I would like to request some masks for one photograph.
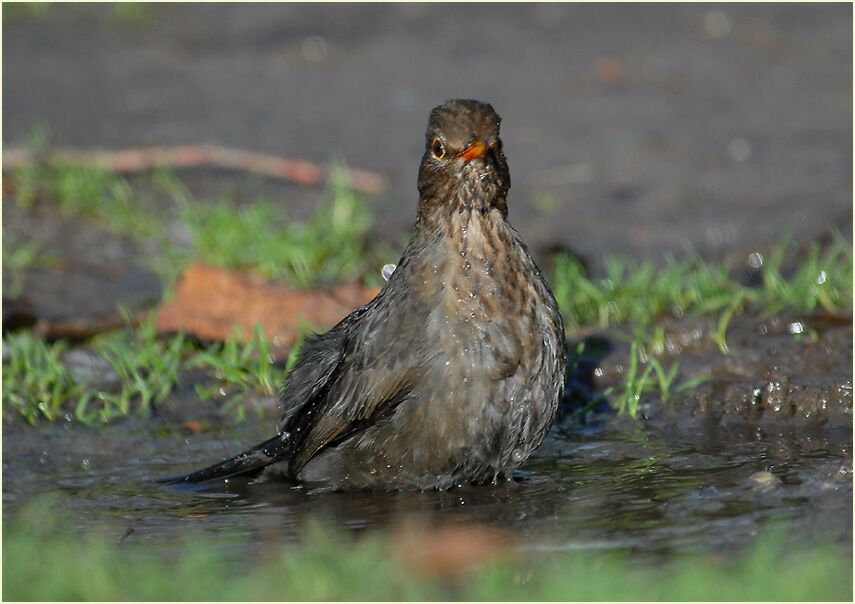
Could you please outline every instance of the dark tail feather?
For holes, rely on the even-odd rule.
[[[290,450],[290,439],[288,433],[282,433],[231,458],[219,463],[183,476],[160,479],[159,482],[168,484],[195,483],[227,478],[260,470],[269,465],[285,458]]]

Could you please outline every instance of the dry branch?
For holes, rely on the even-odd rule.
[[[217,145],[202,144],[170,147],[145,147],[110,150],[53,149],[43,158],[24,148],[13,148],[3,151],[3,168],[32,166],[42,160],[46,160],[74,165],[98,168],[119,173],[141,172],[159,168],[188,168],[204,166],[252,172],[308,186],[317,186],[329,180],[331,169],[308,161],[285,158],[269,154],[222,147]],[[366,193],[376,193],[383,188],[382,178],[376,173],[362,170],[342,169],[344,179],[353,189]]]

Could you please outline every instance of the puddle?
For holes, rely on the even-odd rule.
[[[187,436],[164,426],[164,420],[131,420],[101,431],[70,423],[29,427],[6,425],[3,434],[4,513],[16,511],[40,493],[62,493],[70,520],[78,529],[106,525],[117,540],[145,542],[168,551],[177,536],[196,531],[227,537],[226,553],[238,560],[267,541],[295,541],[306,523],[321,521],[352,532],[384,527],[413,516],[428,522],[477,522],[498,525],[519,535],[528,548],[536,550],[629,550],[643,557],[660,556],[676,550],[704,548],[722,549],[746,543],[771,523],[783,521],[789,525],[789,538],[800,542],[829,535],[849,552],[852,535],[851,427],[809,429],[788,425],[759,427],[748,423],[722,424],[703,416],[682,419],[676,426],[669,421],[637,422],[612,416],[582,429],[559,425],[518,474],[516,482],[496,488],[467,487],[440,493],[323,493],[276,482],[251,484],[239,479],[193,488],[164,487],[153,480],[215,460],[265,436],[268,422],[253,421],[218,431]]]

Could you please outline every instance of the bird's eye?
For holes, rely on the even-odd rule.
[[[441,141],[437,138],[432,142],[431,149],[432,154],[434,158],[438,160],[443,158],[446,153],[445,148]]]

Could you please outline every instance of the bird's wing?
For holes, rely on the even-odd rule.
[[[297,415],[305,408],[312,405],[319,397],[323,397],[330,383],[337,374],[338,369],[344,355],[349,333],[368,309],[367,305],[354,311],[334,327],[325,333],[310,336],[302,343],[296,364],[286,378],[282,389],[281,402],[283,414],[278,426],[279,433],[283,432],[293,417]]]
[[[422,343],[424,331],[423,321],[413,321],[414,313],[420,312],[411,305],[394,305],[395,296],[381,296],[342,336],[339,360],[332,374],[328,376],[321,395],[315,397],[288,418],[283,427],[291,436],[293,445],[289,468],[291,474],[296,475],[309,460],[324,447],[371,425],[408,398],[415,387],[420,373],[420,361],[423,357]]]

